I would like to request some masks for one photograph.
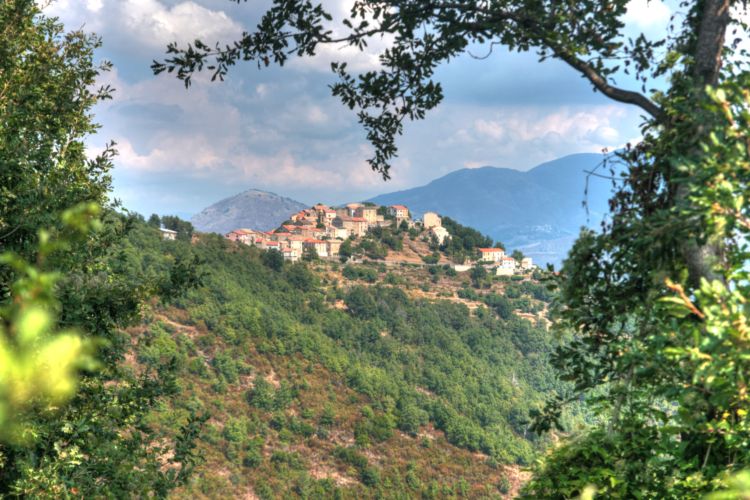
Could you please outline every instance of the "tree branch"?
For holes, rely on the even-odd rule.
[[[619,88],[611,85],[588,63],[567,52],[558,49],[553,47],[554,52],[559,58],[578,71],[590,81],[594,86],[598,90],[608,97],[619,102],[636,105],[645,111],[659,122],[663,123],[666,117],[662,109],[655,103],[640,93]]]

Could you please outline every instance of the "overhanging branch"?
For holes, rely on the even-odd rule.
[[[555,50],[555,54],[562,60],[585,76],[594,86],[598,90],[608,97],[619,102],[636,105],[645,111],[659,122],[665,122],[665,115],[662,109],[655,103],[642,94],[612,86],[588,63],[567,52],[559,50]]]

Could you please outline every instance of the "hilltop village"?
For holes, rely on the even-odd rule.
[[[341,207],[331,207],[321,204],[294,213],[274,231],[262,231],[246,228],[235,229],[224,236],[229,240],[257,247],[263,250],[280,252],[284,260],[295,262],[301,259],[339,259],[343,262],[356,259],[351,249],[353,245],[369,237],[388,238],[383,234],[390,231],[407,232],[414,239],[418,238],[427,245],[421,257],[425,264],[436,264],[440,258],[436,250],[448,245],[454,236],[444,225],[441,216],[433,212],[425,212],[421,219],[413,219],[408,207],[402,205],[380,206],[369,203],[350,203]],[[458,272],[466,271],[477,265],[483,266],[498,276],[505,276],[528,272],[534,268],[531,258],[522,256],[517,253],[513,256],[507,255],[504,248],[496,244],[495,248],[471,248],[470,254],[450,264]],[[384,258],[384,255],[375,254],[375,258]],[[389,238],[390,248],[396,248]]]

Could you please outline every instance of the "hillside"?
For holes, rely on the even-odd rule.
[[[304,208],[305,204],[269,192],[251,189],[213,204],[192,217],[191,221],[198,231],[213,232],[223,234],[234,229],[247,227],[264,231],[274,229],[287,219],[289,215]]]
[[[602,154],[575,154],[542,164],[526,172],[505,168],[488,167],[458,170],[420,187],[377,196],[368,201],[380,204],[404,204],[417,216],[426,211],[435,211],[474,228],[505,244],[510,249],[520,249],[541,264],[548,262],[559,264],[583,224],[595,228],[607,212],[611,181],[594,177],[588,179],[588,194],[585,170],[592,171],[602,160]],[[583,205],[584,199],[588,204],[588,214]]]
[[[155,228],[141,226],[132,231],[121,253],[130,256],[135,272],[167,266],[166,248],[176,254],[192,254],[201,262],[202,286],[171,302],[155,306],[144,322],[129,331],[133,343],[132,370],[141,371],[143,366],[172,366],[180,390],[153,414],[152,424],[168,435],[184,425],[191,413],[209,416],[199,437],[199,449],[204,459],[178,496],[206,498],[241,496],[248,498],[311,497],[315,498],[438,497],[495,498],[514,493],[525,477],[519,466],[530,463],[550,442],[529,432],[529,413],[562,388],[547,361],[557,341],[547,333],[544,313],[548,299],[544,286],[531,278],[503,279],[488,277],[473,285],[467,273],[457,274],[447,266],[371,263],[344,266],[334,261],[289,264],[268,258],[269,253],[212,235],[201,235],[193,245],[185,241],[161,241]]]

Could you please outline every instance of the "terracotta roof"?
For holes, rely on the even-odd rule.
[[[408,210],[409,209],[405,206],[401,205],[391,205],[390,208],[406,210]]]
[[[479,251],[484,253],[497,252],[504,252],[504,250],[500,248],[479,248]]]

